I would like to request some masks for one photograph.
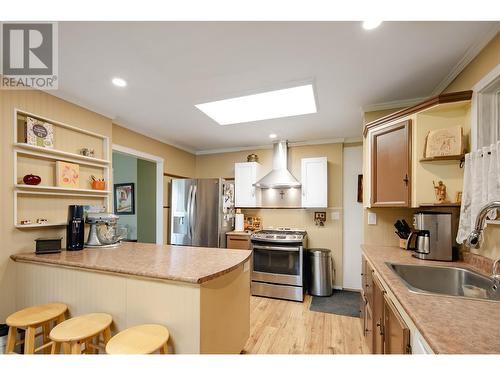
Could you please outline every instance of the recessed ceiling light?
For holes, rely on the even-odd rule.
[[[274,139],[278,136],[276,135],[278,134],[272,133],[270,135],[269,133],[269,138]]]
[[[381,21],[376,21],[372,20],[370,21],[364,21],[362,25],[365,30],[371,30],[377,28],[383,22]]]
[[[124,87],[128,84],[127,83],[124,79],[116,77],[112,79],[112,83],[116,86],[120,87]]]
[[[225,125],[272,119],[313,113],[317,112],[313,86],[312,84],[255,94],[211,102],[195,105],[201,111],[221,125]]]

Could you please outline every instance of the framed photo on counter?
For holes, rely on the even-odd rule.
[[[115,214],[120,215],[135,215],[135,187],[134,183],[121,183],[119,184],[114,184],[114,208]]]

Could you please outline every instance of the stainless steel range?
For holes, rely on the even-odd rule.
[[[304,297],[303,268],[303,252],[307,245],[307,233],[303,230],[287,228],[279,228],[275,229],[265,229],[252,234],[251,239],[253,254],[253,264],[251,290],[253,295],[285,299],[297,301],[303,301]]]

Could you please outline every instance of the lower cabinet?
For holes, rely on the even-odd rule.
[[[410,330],[398,311],[388,296],[382,283],[370,266],[364,257],[362,259],[362,269],[363,289],[361,307],[361,322],[365,341],[369,351],[374,354],[411,354],[410,335]]]
[[[226,248],[231,249],[237,249],[250,250],[251,248],[250,236],[248,235],[243,235],[227,234],[226,239],[227,239],[227,243]]]
[[[386,296],[384,296],[383,315],[384,313],[384,354],[411,354],[410,337],[410,330],[399,314],[391,300]]]

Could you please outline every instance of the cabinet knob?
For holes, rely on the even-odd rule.
[[[406,174],[404,179],[403,180],[405,184],[405,186],[408,186],[409,178],[408,180],[408,175]]]

